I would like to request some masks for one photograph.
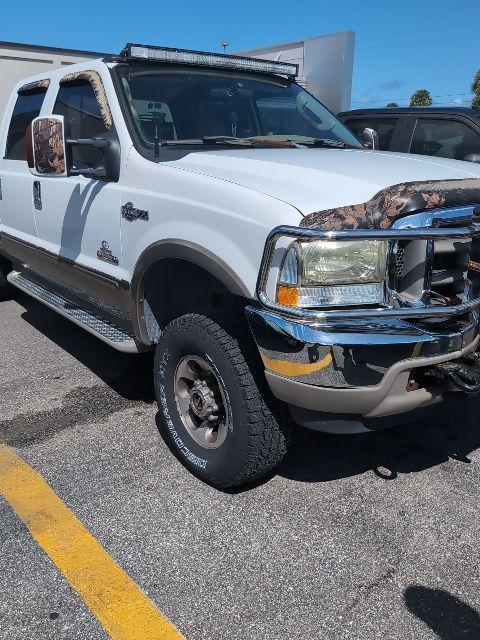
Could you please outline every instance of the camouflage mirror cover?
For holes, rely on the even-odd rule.
[[[37,117],[32,124],[32,131],[34,162],[34,172],[40,175],[52,174],[55,175],[66,175],[65,149],[64,128],[63,117],[59,116]]]
[[[357,229],[388,229],[394,221],[404,216],[426,210],[480,204],[480,178],[468,178],[437,181],[422,181],[397,184],[382,190],[365,203],[351,205],[311,213],[301,220],[300,226],[328,230]]]

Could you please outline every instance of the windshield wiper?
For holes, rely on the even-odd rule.
[[[287,137],[285,139],[256,137],[248,138],[238,138],[226,136],[207,136],[203,138],[204,143],[217,143],[234,144],[252,146],[260,145],[290,148],[304,148],[309,146],[339,148],[343,149],[356,147],[345,142],[328,139],[314,138],[297,140]]]
[[[314,138],[314,139],[302,141],[302,144],[306,146],[323,147],[335,148],[348,149],[353,148],[351,149],[361,148],[360,146],[356,146],[349,144],[345,142],[328,139]]]
[[[203,138],[191,139],[167,140],[163,140],[159,142],[159,146],[179,146],[224,144],[229,145],[249,147],[262,146],[289,148],[323,147],[347,149],[348,148],[361,148],[344,142],[327,139],[314,138],[296,141],[292,139],[286,138],[283,140],[257,137],[247,138],[239,138],[228,136],[204,136]]]
[[[280,147],[293,148],[302,147],[304,143],[298,143],[292,140],[273,140],[266,138],[239,138],[227,136],[204,136],[206,137],[195,139],[165,140],[160,141],[160,146],[173,146],[177,145],[181,146],[196,145],[223,144],[244,147],[253,147],[259,145]]]
[[[177,140],[161,140],[159,144],[161,145],[159,146],[192,145],[200,145],[204,144],[203,140],[201,139],[181,139]]]
[[[206,144],[214,143],[215,144],[229,144],[241,146],[248,146],[250,147],[258,145],[293,148],[301,146],[300,144],[292,140],[288,139],[283,140],[257,137],[246,137],[242,138],[227,136],[205,136],[202,141]]]
[[[206,137],[194,139],[164,140],[160,141],[160,146],[173,146],[178,145],[180,146],[218,144],[234,144],[240,146],[252,146],[251,141],[248,139],[237,138],[225,136],[204,136]]]
[[[251,138],[252,145],[262,145],[275,147],[292,148],[303,148],[303,143],[292,140],[287,138],[283,140],[278,139],[260,138]]]
[[[203,136],[202,140],[204,144],[235,144],[245,146],[252,146],[251,141],[247,138],[239,138],[231,136],[223,136],[220,135],[216,136]]]

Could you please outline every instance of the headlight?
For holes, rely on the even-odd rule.
[[[342,306],[380,303],[383,298],[383,285],[386,269],[386,241],[362,240],[360,241],[309,241],[292,243],[287,251],[281,270],[277,290],[277,302],[291,307],[311,307],[332,305]]]

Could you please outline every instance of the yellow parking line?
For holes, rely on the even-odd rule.
[[[34,538],[63,574],[70,585],[82,598],[113,640],[177,640],[183,637],[167,618],[162,615],[151,601],[115,562],[41,477],[9,447],[0,444],[0,491],[27,527]]]

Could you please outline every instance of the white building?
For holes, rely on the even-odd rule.
[[[313,38],[246,51],[240,53],[254,57],[283,61],[294,62],[299,65],[299,83],[316,96],[335,113],[349,109],[350,105],[355,34],[352,30]],[[52,69],[93,58],[104,57],[105,53],[5,42],[0,41],[0,119],[13,87],[20,79]]]
[[[14,85],[23,78],[55,68],[65,66],[91,58],[98,58],[106,55],[99,52],[92,52],[40,46],[0,41],[0,118],[2,117],[7,102]]]
[[[285,62],[291,62],[299,65],[299,77],[297,81],[335,113],[350,109],[353,68],[355,35],[354,31],[346,31],[293,42],[239,52],[243,55]]]

